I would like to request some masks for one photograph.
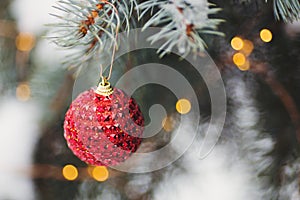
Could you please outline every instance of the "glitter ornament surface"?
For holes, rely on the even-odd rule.
[[[96,94],[93,88],[80,94],[72,103],[65,116],[64,129],[64,136],[69,147],[78,158],[91,165],[96,165],[113,166],[125,161],[129,157],[131,153],[135,152],[141,143],[141,138],[144,128],[144,119],[138,106],[134,99],[129,97],[120,89],[114,88],[113,94],[106,96]]]

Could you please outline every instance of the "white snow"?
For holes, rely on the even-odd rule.
[[[34,197],[33,185],[29,176],[30,172],[30,168],[32,165],[32,155],[38,134],[38,113],[36,107],[29,103],[21,103],[14,99],[7,99],[0,102],[0,153],[0,199],[27,200],[32,200]]]
[[[55,9],[51,7],[58,1],[56,0],[40,0],[42,1],[34,0],[14,0],[12,4],[10,9],[12,14],[14,15],[18,23],[18,27],[21,32],[29,32],[35,34],[40,34],[48,28],[44,25],[49,23],[54,22],[55,18],[50,15],[49,14],[49,13],[53,13]]]

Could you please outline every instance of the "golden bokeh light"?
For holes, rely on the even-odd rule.
[[[231,45],[234,50],[241,50],[242,49],[244,45],[244,41],[239,37],[234,37],[231,41]]]
[[[240,66],[244,65],[246,61],[246,58],[244,54],[242,53],[235,53],[233,56],[233,61],[235,65]]]
[[[69,165],[64,166],[63,171],[62,169],[62,173],[65,179],[71,181],[75,180],[78,176],[78,171],[76,167],[74,166],[69,164]]]
[[[270,30],[266,29],[262,29],[260,32],[260,37],[263,42],[267,42],[266,43],[271,41],[273,36],[272,37],[272,32]]]
[[[244,40],[244,44],[242,50],[241,48],[241,52],[245,54],[247,56],[249,56],[252,52],[254,48],[254,47],[253,43],[249,40]]]
[[[34,47],[35,43],[35,39],[34,35],[33,35],[29,33],[19,33],[19,34],[16,38],[16,46],[18,50],[23,51],[29,51]]]
[[[108,172],[107,167],[103,166],[95,166],[97,167],[93,167],[91,174],[94,179],[101,182],[106,181],[109,177],[109,170]]]
[[[16,91],[16,95],[17,99],[21,101],[25,101],[29,100],[31,93],[30,87],[29,87],[28,83],[21,83],[17,86]]]
[[[179,99],[176,104],[176,108],[177,112],[179,112],[181,114],[187,114],[191,109],[191,104],[189,100],[185,99]]]
[[[162,121],[162,125],[163,129],[167,132],[171,132],[174,128],[174,120],[170,117],[165,117]]]
[[[246,71],[250,69],[250,64],[249,60],[246,60],[244,64],[239,66],[236,66],[242,71]]]

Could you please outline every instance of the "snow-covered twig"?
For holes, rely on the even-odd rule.
[[[223,33],[217,31],[217,26],[224,20],[207,17],[209,16],[207,15],[219,13],[220,9],[209,3],[205,0],[164,0],[160,1],[156,0],[149,0],[139,5],[139,9],[141,10],[141,18],[149,10],[153,14],[153,7],[158,7],[159,10],[154,14],[144,26],[143,30],[151,26],[161,26],[162,30],[148,39],[152,42],[157,42],[158,40],[165,39],[164,43],[158,51],[163,55],[169,52],[176,46],[180,53],[186,56],[191,51],[195,53],[203,51],[206,46],[206,44],[202,37],[202,34],[206,34],[223,35]]]
[[[50,14],[59,19],[58,22],[51,24],[52,30],[49,34],[49,38],[60,47],[76,49],[79,51],[75,53],[73,52],[70,57],[69,56],[65,62],[70,66],[77,66],[88,60],[96,54],[105,50],[110,50],[117,42],[115,33],[118,31],[129,31],[132,24],[130,18],[137,4],[136,0],[131,0],[127,1],[123,0],[113,0],[109,1],[105,0],[101,1],[95,0],[88,0],[84,1],[76,0],[59,0],[56,6],[54,6],[60,14]]]

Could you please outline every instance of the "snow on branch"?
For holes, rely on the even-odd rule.
[[[195,53],[200,52],[205,49],[206,45],[201,35],[204,34],[224,35],[217,30],[217,26],[224,20],[219,19],[209,18],[208,15],[217,13],[221,10],[212,4],[208,3],[207,0],[149,0],[139,5],[139,10],[141,10],[141,18],[146,12],[150,11],[152,16],[142,29],[145,29],[151,26],[161,26],[162,30],[148,39],[152,42],[155,42],[162,39],[166,40],[159,50],[162,56],[168,52],[170,52],[172,48],[176,46],[180,53],[186,56],[191,51]],[[157,7],[159,10],[153,14],[154,7]]]
[[[65,61],[70,65],[75,64],[81,64],[78,61],[85,57],[83,62],[89,59],[97,52],[111,49],[116,42],[116,32],[123,31],[129,31],[132,24],[130,18],[137,4],[136,0],[101,0],[103,1],[95,0],[87,0],[83,1],[79,0],[62,0],[57,2],[57,6],[54,6],[60,14],[50,14],[59,19],[57,23],[49,24],[53,27],[51,34],[50,39],[59,46],[66,48],[79,49],[78,53],[74,54]]]

